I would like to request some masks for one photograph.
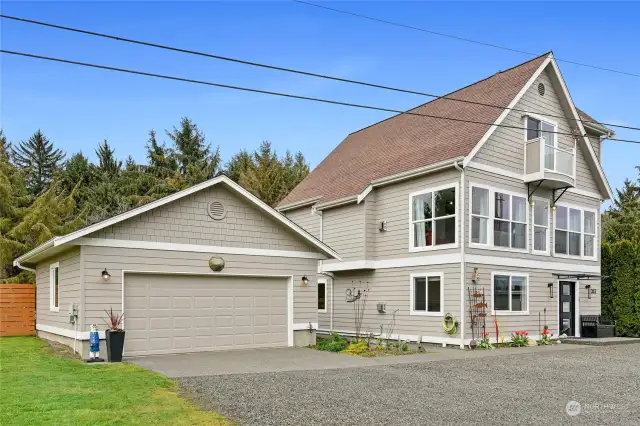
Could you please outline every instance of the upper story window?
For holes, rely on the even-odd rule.
[[[555,213],[554,254],[582,257],[596,259],[596,212],[582,208],[557,205]]]
[[[533,245],[532,249],[534,254],[549,254],[549,200],[539,199],[534,199],[533,216]]]
[[[545,169],[556,170],[556,136],[555,132],[557,126],[552,123],[537,119],[527,116],[526,139],[529,140],[540,138],[544,138],[545,144],[545,152],[544,157]]]
[[[59,311],[59,263],[55,263],[50,265],[50,310],[57,312]]]
[[[457,226],[457,208],[456,203],[457,185],[453,184],[445,186],[426,190],[410,194],[410,251],[419,251],[437,248],[445,248],[456,244]]]
[[[515,194],[504,191],[476,185],[472,185],[470,193],[471,202],[471,231],[470,240],[472,244],[499,247],[510,249],[527,250],[528,204],[525,195]]]

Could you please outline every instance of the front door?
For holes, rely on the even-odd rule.
[[[561,281],[560,284],[560,305],[559,307],[560,311],[559,315],[560,319],[560,334],[565,334],[568,336],[576,336],[575,323],[575,282]]]

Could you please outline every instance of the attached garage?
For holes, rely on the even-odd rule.
[[[289,277],[277,277],[210,275],[136,274],[125,274],[124,308],[127,337],[125,355],[130,356],[235,349],[288,346],[289,342]]]

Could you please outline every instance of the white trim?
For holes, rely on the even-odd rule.
[[[546,250],[535,250],[535,226],[543,227],[540,225],[535,225],[535,206],[531,206],[531,253],[535,255],[550,256],[551,254],[550,248],[551,244],[551,238],[550,240],[552,225],[552,219],[551,200],[540,197],[532,196],[532,201],[537,204],[539,202],[545,203],[547,206],[547,214],[546,237]]]
[[[558,121],[553,120],[537,114],[535,113],[527,112],[523,114],[523,117],[530,117],[534,119],[539,121],[543,121],[554,126],[557,130],[558,125]],[[526,132],[527,127],[525,124],[525,134]]]
[[[309,324],[311,324],[311,328],[314,330],[318,330],[318,323],[316,322],[308,322],[306,323],[294,323],[292,326],[293,331],[301,331],[303,330],[308,331],[309,329]],[[292,346],[293,344],[289,345]]]
[[[71,329],[67,329],[43,324],[36,324],[36,330],[45,332],[66,337],[73,339],[76,337],[75,331]],[[80,332],[80,330],[77,334],[77,340],[89,340],[89,331]],[[105,331],[103,330],[98,331],[100,339],[105,339]]]
[[[527,194],[503,189],[498,187],[477,183],[473,181],[469,181],[469,207],[468,218],[470,225],[468,241],[469,247],[487,250],[502,251],[521,253],[529,253],[529,234],[531,225],[529,219],[531,208],[527,199]],[[484,189],[489,191],[489,214],[487,218],[487,244],[472,242],[472,195],[474,187]],[[495,246],[494,235],[494,222],[497,220],[504,222],[522,224],[526,225],[525,240],[525,248],[516,248],[500,246]],[[509,195],[510,199],[509,212],[508,220],[495,218],[495,194],[498,193]],[[525,202],[525,209],[526,221],[522,222],[512,220],[513,208],[513,196],[523,198]],[[512,237],[511,225],[509,225],[509,232],[510,246]]]
[[[465,159],[463,166],[467,167],[468,165],[489,138],[512,110],[543,71],[550,62],[552,62],[552,57],[550,53],[539,67],[532,75],[529,80],[525,83],[519,92],[503,111],[491,127],[487,131]]]
[[[322,198],[320,196],[316,197],[315,197],[286,205],[280,206],[276,208],[277,211],[282,212],[291,210],[311,205],[316,203]]]
[[[500,271],[491,271],[491,285],[490,289],[491,295],[491,314],[494,316],[520,316],[529,315],[529,304],[531,288],[529,273]],[[507,311],[495,311],[495,301],[494,280],[496,275],[507,276],[509,277],[509,303],[510,309]],[[511,289],[513,277],[526,278],[526,311],[514,311],[511,309],[512,301],[512,289]]]
[[[211,276],[234,277],[253,277],[276,278],[287,278],[287,314],[288,346],[294,346],[294,338],[293,334],[294,328],[294,302],[293,275],[248,274],[240,273],[221,273],[211,272],[204,273],[182,272],[171,272],[144,270],[127,270],[123,269],[121,272],[121,312],[123,315],[122,328],[126,330],[124,317],[126,319],[125,294],[125,274],[149,274],[191,276]],[[308,324],[305,325],[308,329]]]
[[[498,266],[518,268],[524,268],[563,272],[571,272],[590,273],[597,274],[601,273],[600,265],[586,265],[579,263],[558,263],[547,260],[534,260],[522,258],[501,257],[486,255],[467,254],[467,262],[476,264]]]
[[[553,213],[553,232],[554,242],[552,252],[554,257],[560,258],[584,260],[598,262],[599,222],[599,212],[596,210],[591,208],[568,203],[557,203],[555,207],[563,207],[567,209],[567,229],[558,229],[561,231],[567,232],[567,254],[557,253],[556,254],[555,247],[557,224],[557,208]],[[570,231],[570,211],[571,209],[580,211],[580,255],[572,255],[568,254],[569,250],[569,232],[578,233],[574,231]],[[584,229],[584,216],[585,211],[589,212],[594,214],[595,225],[594,248],[594,256],[584,256],[584,238],[585,234]]]
[[[307,252],[261,249],[237,247],[211,246],[203,245],[170,243],[133,240],[126,240],[91,238],[82,237],[77,240],[78,245],[121,248],[130,248],[150,250],[173,251],[204,253],[231,254],[257,256],[295,258],[320,259],[324,259],[327,257],[317,252]]]
[[[52,312],[59,312],[60,308],[60,266],[58,261],[49,265],[49,310]],[[58,304],[59,305],[55,306],[55,293],[56,289],[54,281],[55,280],[54,275],[56,269],[57,273],[58,284],[57,288],[58,292]]]
[[[448,254],[437,254],[380,260],[365,260],[330,263],[328,264],[324,262],[319,272],[321,273],[351,270],[374,269],[386,269],[406,267],[435,265],[452,264],[456,264],[461,262],[461,253],[450,253]]]
[[[320,313],[327,313],[328,298],[327,297],[328,292],[327,287],[328,286],[326,278],[319,278],[317,281],[317,285],[324,284],[324,299],[325,303],[324,305],[324,309],[319,309],[318,307],[317,312]],[[318,304],[318,295],[316,295],[316,307]]]
[[[328,256],[340,260],[340,256],[333,250],[282,214],[267,205],[252,194],[224,175],[217,177],[193,186],[184,190],[160,199],[98,223],[71,233],[61,237],[57,237],[49,241],[20,257],[15,261],[23,261],[50,248],[56,247],[73,242],[79,238],[113,225],[174,201],[210,187],[221,183],[225,184],[248,200],[260,209],[282,224],[290,229],[295,233],[302,237],[312,245]]]
[[[353,203],[357,203],[357,196],[349,196],[346,197],[327,202],[326,203],[318,204],[314,207],[319,211],[327,209],[341,206]]]
[[[444,316],[444,274],[441,272],[424,272],[422,273],[416,273],[410,274],[409,284],[410,286],[410,300],[409,315],[414,316],[435,316],[437,317]],[[435,312],[433,311],[428,311],[428,288],[429,278],[433,277],[438,277],[440,281],[440,311]],[[425,311],[416,311],[414,308],[415,295],[414,294],[414,283],[416,278],[425,278]]]
[[[475,162],[470,162],[468,167],[474,169],[496,174],[505,177],[516,179],[524,182],[524,175],[507,170],[496,167]],[[601,194],[589,191],[576,188],[569,188],[566,193],[571,193],[587,197],[596,199],[600,201],[602,198]]]
[[[408,251],[411,253],[457,248],[459,245],[459,228],[461,207],[459,204],[459,181],[430,187],[409,194],[409,247]],[[432,225],[432,245],[423,247],[414,247],[414,234],[413,205],[413,198],[426,193],[432,193],[432,202],[433,200],[433,193],[446,189],[454,188],[455,214],[439,217],[435,217],[435,202],[432,206],[434,216],[423,221],[431,221]],[[439,245],[435,245],[436,235],[436,221],[439,220],[453,218],[455,219],[455,226],[454,243],[443,244]]]
[[[580,299],[580,281],[576,279],[575,284],[575,292],[574,296],[575,302],[575,308],[574,321],[575,331],[574,333],[576,337],[580,337],[581,335],[580,307],[579,305]]]

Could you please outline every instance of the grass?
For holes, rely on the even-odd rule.
[[[171,425],[230,425],[231,423],[218,414],[202,411],[179,396],[175,383],[165,377],[128,363],[96,365],[85,365],[82,361],[54,354],[49,345],[34,337],[0,337],[0,425],[121,425],[125,424],[148,425],[164,424]]]

